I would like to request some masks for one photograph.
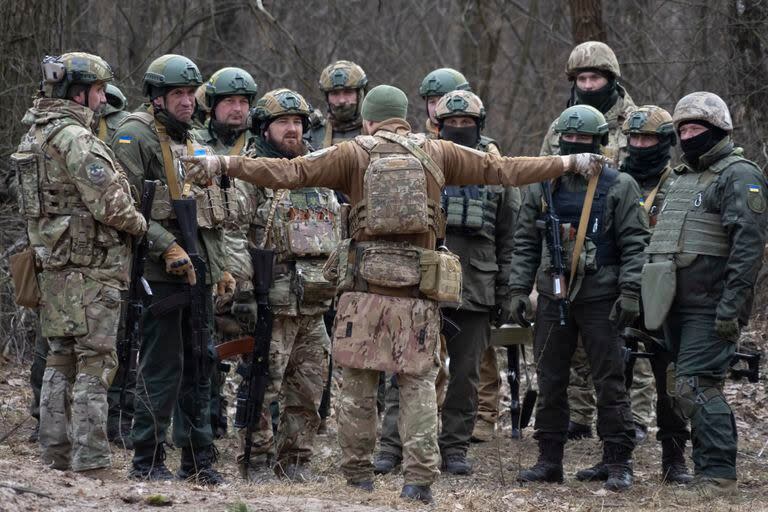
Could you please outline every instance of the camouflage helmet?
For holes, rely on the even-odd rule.
[[[435,108],[435,117],[441,124],[444,119],[451,117],[465,116],[475,118],[479,127],[482,129],[486,115],[486,111],[480,98],[475,94],[469,91],[463,90],[455,90],[447,93],[441,97]]]
[[[121,90],[116,86],[112,84],[107,84],[106,86],[105,93],[107,101],[111,106],[119,110],[124,110],[127,105],[127,100],[125,96]]]
[[[574,80],[577,74],[584,69],[594,69],[611,74],[617,78],[621,76],[619,64],[616,56],[612,49],[604,43],[597,41],[587,41],[576,46],[572,51],[568,59],[565,70],[566,74],[570,80]]]
[[[195,94],[196,102],[196,108],[203,112],[207,114],[210,113],[210,109],[207,104],[206,97],[206,84],[203,84],[197,87]]]
[[[333,90],[344,89],[365,89],[368,83],[368,79],[366,74],[362,67],[353,62],[344,60],[339,60],[325,67],[321,73],[319,80],[319,86],[322,92],[328,93]]]
[[[147,96],[157,97],[169,88],[178,87],[195,87],[200,86],[203,82],[202,76],[196,64],[191,60],[184,56],[173,54],[166,54],[154,60],[149,66],[144,75],[143,82],[143,94]]]
[[[439,68],[426,75],[421,84],[419,90],[419,94],[424,98],[435,96],[442,96],[451,91],[456,90],[464,90],[471,91],[471,88],[465,76],[457,70],[450,68]]]
[[[225,67],[215,72],[205,84],[205,97],[206,105],[209,109],[214,107],[215,98],[222,96],[235,95],[241,95],[248,98],[250,104],[257,93],[257,84],[251,75],[246,71],[240,68],[232,67]]]
[[[43,75],[43,83],[46,93],[49,93],[52,97],[65,98],[71,85],[80,84],[86,85],[101,82],[110,82],[114,77],[111,67],[105,60],[98,56],[82,52],[70,52],[57,56],[46,56],[41,63]]]
[[[259,126],[259,132],[263,131],[271,121],[278,117],[286,115],[296,115],[301,116],[305,132],[307,131],[312,110],[305,98],[295,91],[285,88],[280,88],[268,92],[259,99],[251,112],[254,124]]]
[[[638,108],[631,113],[624,122],[622,127],[622,131],[625,135],[636,134],[646,134],[660,136],[658,137],[670,136],[673,146],[676,141],[672,118],[668,111],[660,107],[653,105],[645,105]]]
[[[685,96],[677,103],[672,117],[675,130],[679,130],[680,125],[686,122],[704,121],[727,132],[731,132],[733,129],[732,119],[728,108],[725,102],[718,96],[709,92],[695,92]]]
[[[575,105],[568,108],[561,113],[555,124],[554,131],[561,135],[569,133],[591,135],[599,140],[601,144],[607,143],[608,131],[608,125],[602,113],[593,107],[586,105]]]

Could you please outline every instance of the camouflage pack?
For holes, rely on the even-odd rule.
[[[376,243],[369,247],[357,246],[358,274],[367,283],[372,285],[391,288],[412,287],[418,285],[420,280],[420,248],[407,244],[391,243]]]
[[[283,193],[277,196],[275,200],[278,201],[273,228],[272,238],[280,261],[311,257],[321,257],[330,255],[336,247],[339,241],[337,226],[338,203],[332,190],[318,188],[306,188]]]
[[[462,300],[462,271],[459,257],[446,249],[437,251],[425,250],[421,252],[420,265],[420,279],[419,288],[421,293],[428,298],[438,301],[444,306],[449,305],[460,305]]]
[[[296,273],[298,294],[300,301],[310,303],[323,302],[332,299],[336,294],[335,282],[329,282],[323,275],[324,260],[310,260],[304,259],[296,262]]]
[[[418,375],[422,375],[439,364],[439,339],[440,317],[438,304],[434,301],[411,298],[394,297],[358,292],[348,292],[343,294],[339,300],[333,336],[333,358],[340,366],[345,367]]]

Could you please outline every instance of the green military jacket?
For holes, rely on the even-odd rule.
[[[124,118],[130,114],[123,110],[116,108],[108,103],[104,106],[104,111],[99,121],[99,126],[97,134],[102,141],[108,144],[110,143],[117,128]]]
[[[245,155],[248,148],[257,137],[256,135],[249,130],[245,130],[235,141],[232,145],[226,144],[223,140],[219,139],[210,127],[210,118],[202,128],[194,129],[192,134],[196,140],[210,148],[216,155],[225,155],[238,156]],[[239,150],[235,153],[232,152],[239,147]]]
[[[313,149],[323,149],[329,146],[343,141],[350,140],[362,133],[361,128],[361,120],[354,122],[348,123],[343,127],[339,127],[333,126],[333,122],[329,117],[317,119],[310,128],[307,140]],[[333,130],[329,138],[327,130]]]
[[[139,110],[124,119],[113,136],[111,144],[116,156],[126,171],[131,184],[141,195],[144,180],[155,180],[167,187],[168,183],[164,167],[161,146],[151,109],[144,104]],[[158,281],[184,283],[187,277],[169,274],[165,270],[165,262],[162,255],[174,241],[183,246],[183,239],[175,218],[159,212],[169,209],[167,189],[164,197],[160,197],[161,189],[156,187],[156,195],[153,204],[152,216],[147,235],[149,243],[149,254],[145,269],[145,277],[151,281]],[[207,283],[217,283],[226,267],[227,260],[224,250],[222,227],[202,228],[198,229],[198,251],[207,264],[208,270]],[[200,191],[195,189],[195,197],[200,197]],[[172,145],[180,145],[179,141],[173,141]],[[198,207],[198,214],[205,208]],[[179,152],[183,155],[187,151],[183,149]],[[174,165],[177,160],[174,154]]]
[[[732,155],[739,157],[719,173],[692,206],[691,211],[719,214],[730,244],[729,257],[700,255],[688,266],[677,269],[677,290],[671,311],[716,313],[717,317],[725,319],[737,318],[746,326],[751,310],[754,287],[761,264],[766,240],[768,189],[765,176],[757,165],[741,156],[743,150],[734,147],[731,137],[727,137],[699,159],[698,165],[694,166],[683,160],[683,164],[675,169],[676,178],[688,173],[699,173],[717,164],[720,160]]]
[[[634,179],[626,173],[618,173],[607,194],[599,233],[615,246],[619,264],[597,265],[597,245],[590,238],[586,238],[576,276],[569,291],[569,297],[572,302],[584,302],[615,298],[621,291],[639,294],[641,272],[645,259],[644,250],[650,238],[647,215],[642,206],[642,193]],[[535,281],[538,293],[554,299],[549,252],[544,230],[537,228],[536,221],[541,218],[544,211],[542,184],[532,184],[525,190],[513,244],[513,252],[509,282],[510,293],[530,295]],[[569,276],[576,225],[563,224],[561,236],[565,252],[563,259],[567,280]],[[587,182],[582,176],[566,175],[555,182],[552,188],[554,194],[557,187],[563,187],[572,192],[586,191]]]
[[[75,271],[109,286],[123,289],[127,286],[130,246],[126,233],[136,236],[143,228],[143,219],[134,206],[128,183],[110,148],[92,133],[93,111],[70,100],[39,97],[21,121],[30,128],[13,157],[19,163],[17,192],[21,213],[26,218],[30,240],[45,271]]]
[[[627,147],[628,143],[626,135],[623,134],[622,129],[623,123],[636,106],[630,95],[626,91],[623,87],[618,85],[619,97],[617,101],[604,115],[609,128],[608,137],[608,144],[603,147],[603,154],[613,160],[617,167],[627,156]],[[542,156],[559,154],[559,134],[554,131],[557,123],[557,119],[555,119],[550,126],[541,146],[540,155]]]

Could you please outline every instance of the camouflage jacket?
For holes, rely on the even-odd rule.
[[[180,283],[185,282],[186,277],[168,274],[165,270],[165,263],[162,255],[174,241],[183,246],[183,239],[174,215],[172,214],[161,147],[152,110],[148,105],[144,105],[133,114],[125,118],[116,131],[111,142],[115,155],[127,172],[130,183],[141,194],[144,180],[156,180],[162,185],[157,188],[152,210],[152,216],[147,235],[150,247],[148,260],[144,270],[147,280]],[[226,257],[224,250],[222,227],[198,228],[198,252],[207,263],[208,275],[205,282],[213,283],[217,282],[225,269]],[[187,153],[186,146],[173,140],[171,146],[175,164],[177,156]],[[214,208],[198,204],[198,221],[202,212],[214,211]],[[197,189],[193,191],[196,199],[201,199],[205,193]],[[223,212],[223,205],[219,204],[217,211]],[[204,148],[196,143],[190,143],[196,147]]]
[[[27,112],[22,122],[30,127],[19,146],[17,155],[34,154],[37,162],[20,170],[17,192],[22,214],[27,218],[30,239],[44,270],[55,271],[74,270],[107,285],[124,289],[127,285],[130,250],[126,233],[133,235],[142,233],[146,228],[144,220],[134,206],[128,183],[110,148],[96,137],[92,131],[93,111],[70,100],[39,98]]]
[[[639,294],[641,273],[645,258],[644,252],[650,237],[647,215],[642,206],[642,193],[634,179],[626,173],[612,171],[615,177],[605,196],[602,216],[596,221],[598,232],[586,238],[577,270],[577,274],[569,293],[571,302],[582,302],[615,298],[622,291]],[[544,210],[543,190],[540,184],[533,184],[525,190],[513,244],[513,253],[509,283],[510,293],[529,295],[535,283],[539,293],[549,298],[554,298],[551,274],[551,262],[544,231],[536,226],[536,221],[541,218]],[[572,195],[581,192],[580,205],[587,187],[587,180],[579,176],[566,175],[555,183],[552,187],[556,210],[561,219],[561,237],[563,244],[566,279],[570,278],[570,268],[579,212],[575,212],[576,222],[569,224],[558,200],[557,188],[562,187]],[[602,240],[614,249],[613,261],[599,264],[598,248]],[[598,190],[592,212],[597,201]],[[590,217],[590,225],[595,221]]]
[[[622,127],[625,120],[628,116],[636,107],[635,103],[623,87],[618,85],[619,97],[617,101],[604,115],[609,127],[608,138],[608,144],[603,146],[603,154],[611,158],[616,166],[626,158],[627,154],[627,138],[622,132]],[[555,155],[559,154],[559,135],[554,130],[558,119],[555,119],[550,126],[541,146],[540,155]]]

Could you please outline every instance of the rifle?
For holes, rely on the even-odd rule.
[[[211,342],[211,335],[209,322],[210,314],[208,307],[208,302],[210,298],[210,290],[206,284],[207,266],[198,251],[197,244],[198,227],[196,213],[196,201],[192,198],[172,199],[172,205],[182,236],[182,246],[188,254],[194,269],[196,277],[196,284],[188,285],[187,296],[184,302],[189,306],[189,325],[191,332],[192,351],[196,364],[194,381],[196,390],[196,396],[200,398],[199,386],[201,378],[209,378],[209,357],[208,348]],[[205,403],[200,403],[196,410],[196,419],[200,419]]]
[[[152,296],[152,291],[143,274],[149,247],[149,243],[145,234],[133,238],[130,278],[126,302],[125,325],[124,337],[117,342],[118,369],[122,383],[120,391],[119,404],[121,414],[125,409],[128,377],[134,371],[139,349],[142,339],[143,328],[144,298]],[[140,212],[149,226],[150,214],[155,192],[155,181],[144,180],[140,204]]]
[[[541,185],[547,207],[544,218],[536,221],[536,226],[545,232],[546,239],[551,261],[551,273],[554,297],[558,300],[560,325],[565,327],[567,319],[569,303],[567,285],[565,277],[566,271],[563,259],[564,249],[562,244],[560,220],[555,210],[552,195],[550,181],[544,181]]]
[[[274,251],[266,249],[249,249],[254,273],[253,282],[258,314],[253,334],[253,348],[250,361],[247,365],[241,365],[237,370],[244,379],[237,393],[234,426],[238,429],[246,428],[244,455],[243,461],[246,471],[249,464],[252,446],[252,435],[258,426],[261,416],[264,403],[264,398],[269,379],[269,357],[273,318],[268,299],[269,290],[272,284],[273,274]]]

